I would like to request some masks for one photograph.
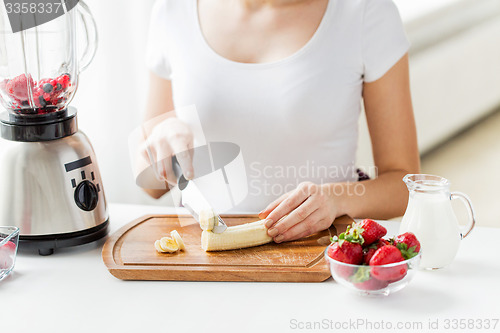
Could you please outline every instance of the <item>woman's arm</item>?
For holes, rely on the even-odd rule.
[[[372,142],[374,161],[379,173],[376,179],[355,183],[337,183],[321,185],[306,183],[272,203],[258,215],[262,218],[268,218],[267,226],[271,228],[268,233],[278,242],[297,239],[328,228],[336,217],[347,214],[353,217],[385,219],[403,215],[408,199],[408,192],[401,178],[408,173],[419,173],[420,164],[409,84],[408,56],[404,55],[380,80],[364,84],[363,95],[367,120]]]
[[[174,110],[171,81],[162,78],[151,72],[150,71],[149,80],[149,88],[147,100],[146,110],[144,118],[145,122],[154,118],[162,115],[170,111]]]
[[[157,175],[161,180],[175,183],[171,165],[171,155],[177,154],[178,160],[185,175],[188,179],[192,177],[193,172],[189,153],[182,154],[192,147],[192,134],[189,128],[175,116],[172,93],[171,81],[162,78],[150,72],[150,79],[148,99],[144,120],[144,123],[148,123],[148,137],[142,154],[154,160],[149,162],[157,164],[159,174]],[[165,184],[166,189],[144,189],[144,191],[154,198],[159,198],[169,191],[167,184]]]
[[[374,160],[378,173],[378,178],[363,182],[367,193],[360,199],[353,197],[345,197],[340,200],[339,213],[344,213],[356,217],[367,217],[385,219],[403,215],[408,201],[408,191],[402,179],[405,174],[420,172],[420,163],[416,131],[410,92],[409,79],[408,57],[406,54],[400,61],[379,80],[369,83],[365,83],[363,93],[366,116],[371,139]]]
[[[149,79],[149,90],[147,99],[146,110],[144,118],[144,122],[145,122],[168,112],[174,109],[173,104],[171,81],[162,78],[150,72]],[[159,198],[168,192],[168,186],[166,190],[152,189],[144,189],[145,192],[155,199]]]

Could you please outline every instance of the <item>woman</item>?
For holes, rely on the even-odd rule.
[[[148,51],[148,63],[151,73],[146,119],[152,119],[184,105],[196,105],[207,141],[229,141],[240,145],[249,178],[249,195],[235,210],[260,212],[259,217],[267,219],[268,233],[277,243],[301,238],[329,227],[336,217],[347,214],[353,217],[389,218],[403,214],[407,201],[407,191],[401,179],[405,174],[419,172],[419,160],[409,86],[407,42],[397,9],[391,0],[159,0],[153,10]],[[157,126],[157,136],[150,144],[151,151],[163,156],[184,151],[194,145],[189,125],[173,115]],[[361,100],[364,104],[373,148],[373,156],[378,172],[378,178],[358,183],[354,163],[357,144],[357,129]],[[180,162],[185,175],[192,177],[192,168],[188,159]],[[168,165],[161,172],[163,178],[171,180],[171,172]],[[166,191],[150,190],[150,194],[156,198]]]

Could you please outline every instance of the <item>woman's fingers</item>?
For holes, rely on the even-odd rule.
[[[296,225],[296,224],[301,223],[310,215],[318,209],[318,205],[312,197],[308,197],[305,201],[285,217],[275,223],[268,231],[268,235],[272,237],[276,237],[284,233],[289,229]]]
[[[172,167],[172,162],[171,158],[172,154],[172,150],[169,145],[169,144],[166,140],[162,140],[156,143],[156,148],[155,146],[156,154],[156,163],[162,180],[169,182],[171,184],[176,184],[176,178],[173,172]]]
[[[296,190],[279,198],[272,203],[263,211],[258,215],[262,218],[267,218],[266,226],[269,228],[268,233],[277,243],[299,239],[308,236],[324,229],[331,225],[330,216],[335,216],[336,210],[332,209],[334,202],[327,192],[322,191],[322,186],[308,182],[299,185]]]
[[[271,203],[263,210],[258,214],[260,219],[265,219],[271,212],[273,210],[287,197],[291,194],[289,193],[285,193],[277,199],[275,200]],[[268,227],[270,227],[270,225],[265,225]]]
[[[279,202],[278,206],[266,217],[273,222],[267,222],[273,225],[282,218],[286,215],[290,213],[305,201],[309,196],[306,190],[305,192],[300,186],[294,191],[280,203]]]
[[[168,117],[156,123],[153,127],[143,128],[144,141],[142,142],[137,155],[143,160],[139,162],[146,165],[143,166],[148,168],[148,164],[152,169],[156,178],[160,181],[166,181],[171,184],[176,184],[177,180],[172,165],[172,158],[175,153],[185,178],[190,179],[194,178],[194,172],[192,164],[192,159],[193,135],[188,126],[178,119],[174,117]]]
[[[193,179],[194,173],[192,162],[192,150],[191,148],[192,144],[187,137],[180,136],[174,138],[169,142],[173,153],[176,157],[178,162],[186,179]]]
[[[151,146],[150,148],[149,144],[147,140],[140,145],[139,151],[140,149],[140,154],[145,160],[150,162],[151,164],[152,162],[152,158],[154,155],[151,151]]]
[[[158,155],[153,142],[150,140],[146,140],[142,145],[140,149],[141,150],[141,154],[146,161],[149,161],[149,164],[153,167],[153,171],[155,175],[156,178],[161,181],[164,180],[162,174],[163,176],[163,168],[158,161]]]
[[[193,133],[191,131],[188,126],[178,119],[173,117],[165,120],[165,127],[162,134],[166,137],[168,142],[172,148],[172,152],[176,157],[182,170],[183,174],[186,179],[194,179],[194,172],[192,162]]]
[[[164,180],[165,180],[169,183],[174,185],[178,182],[177,181],[176,177],[173,171],[172,165],[172,161],[171,157],[166,157],[161,160],[160,163],[162,165],[163,169],[163,174]]]
[[[278,243],[300,239],[307,236],[311,235],[324,229],[321,222],[324,220],[322,211],[318,209],[311,214],[304,220],[296,224],[286,231],[278,236],[274,237],[274,242]]]

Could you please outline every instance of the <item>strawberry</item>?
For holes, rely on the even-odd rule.
[[[370,290],[370,291],[383,289],[389,285],[389,282],[385,281],[382,281],[375,278],[370,278],[368,280],[354,284],[355,287],[362,290]]]
[[[15,109],[19,109],[23,106],[22,101],[14,97],[12,97],[10,102],[9,105],[11,108]]]
[[[370,291],[383,289],[389,285],[389,282],[380,280],[377,279],[373,277],[365,281],[357,283],[354,284],[355,287],[362,290],[370,290]]]
[[[356,243],[353,243],[346,241],[341,242],[339,241],[331,244],[328,249],[327,253],[329,257],[333,259],[344,263],[357,265],[361,263],[363,258],[362,248],[360,244]],[[334,267],[335,272],[342,278],[348,278],[354,271],[355,267],[348,266],[337,264]]]
[[[369,266],[369,262],[375,252],[380,248],[386,245],[390,245],[388,241],[384,239],[379,239],[376,243],[372,244],[369,246],[364,248],[364,256],[363,263]]]
[[[43,89],[44,93],[50,94],[51,93],[55,91],[57,85],[57,81],[54,79],[43,79],[38,81],[38,87],[42,89]]]
[[[394,245],[389,242],[391,241],[382,238],[380,239],[379,240],[377,244],[380,244],[380,247],[386,245]]]
[[[335,260],[346,263],[357,265],[362,263],[363,257],[362,248],[360,244],[359,244],[346,241],[341,243],[340,242],[336,242],[330,245],[327,253],[329,257]]]
[[[379,280],[385,281],[389,281],[393,282],[402,279],[406,275],[407,271],[407,264],[396,265],[389,267],[378,267],[381,265],[396,263],[405,260],[399,249],[395,246],[391,245],[386,245],[376,250],[369,262],[369,265],[373,267],[371,267],[371,275],[375,278]]]
[[[373,255],[379,247],[377,247],[372,244],[373,245],[366,249],[365,248],[364,253],[363,264],[369,265],[369,262]]]
[[[0,91],[6,92],[6,91],[7,87],[6,89],[7,83],[10,81],[7,79],[3,79],[5,80],[0,81]]]
[[[384,288],[388,286],[390,282],[380,280],[373,278],[370,274],[370,267],[366,266],[363,266],[358,268],[356,272],[350,279],[350,280],[356,288],[363,290],[379,290]]]
[[[362,244],[366,246],[374,243],[381,238],[387,234],[387,229],[378,223],[370,219],[366,219],[362,221],[355,224],[353,230],[357,230],[357,233],[364,239]]]
[[[38,87],[33,89],[33,98],[35,105],[36,108],[45,108],[47,105],[47,101],[43,98],[44,93],[43,89],[42,89]]]
[[[12,266],[16,249],[16,245],[11,241],[9,241],[0,247],[0,269],[8,269]]]
[[[21,100],[28,100],[28,81],[33,90],[34,84],[33,80],[30,75],[28,80],[25,74],[21,75],[17,76],[7,82],[6,87],[8,94],[12,96]]]
[[[61,89],[62,89],[62,85],[55,79],[46,78],[38,81],[38,87],[40,90],[41,95],[43,99],[49,107],[50,106],[55,105],[58,97],[62,92]]]
[[[70,75],[68,74],[63,74],[55,79],[56,82],[56,90],[60,90],[58,85],[57,84],[60,84],[61,89],[66,90],[71,84]]]
[[[66,97],[60,97],[62,98],[53,99],[52,101],[52,105],[56,106],[60,106],[64,104],[66,101]]]
[[[394,244],[401,252],[404,258],[408,259],[412,258],[418,254],[420,250],[420,243],[414,234],[410,232],[406,232],[406,233],[399,235],[394,238]]]

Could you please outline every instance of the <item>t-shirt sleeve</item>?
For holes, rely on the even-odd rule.
[[[366,4],[363,21],[362,52],[364,71],[364,82],[373,82],[380,78],[401,59],[404,54],[408,52],[410,44],[406,36],[401,18],[398,9],[392,0],[366,0]]]
[[[168,47],[167,4],[167,0],[157,0],[152,9],[147,43],[146,56],[146,64],[149,69],[150,70],[157,75],[168,80],[171,80],[171,68],[168,57]]]

